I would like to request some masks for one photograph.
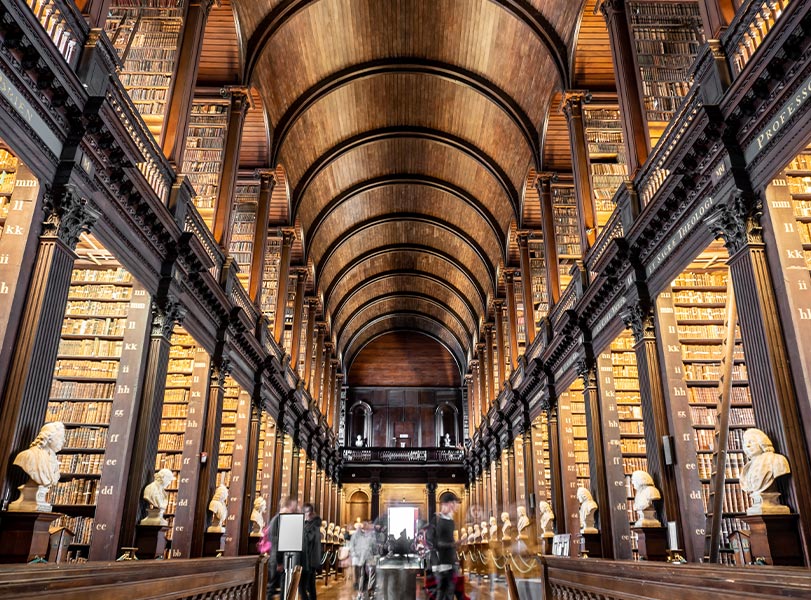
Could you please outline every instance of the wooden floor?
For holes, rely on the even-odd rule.
[[[506,600],[507,596],[505,583],[501,580],[494,582],[492,586],[487,580],[480,581],[475,575],[466,583],[466,592],[470,600]],[[341,579],[335,582],[332,578],[328,587],[324,587],[323,582],[319,581],[317,587],[317,600],[355,600],[357,592],[353,592],[352,581]],[[426,595],[422,587],[422,578],[418,578],[416,600],[427,600]],[[401,600],[411,600],[405,598]]]

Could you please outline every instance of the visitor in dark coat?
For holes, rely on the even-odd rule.
[[[304,525],[302,553],[300,563],[302,570],[299,586],[299,594],[303,600],[316,600],[316,576],[321,567],[322,552],[320,531],[321,523],[320,517],[316,515],[312,504],[308,503],[303,506],[305,520]]]

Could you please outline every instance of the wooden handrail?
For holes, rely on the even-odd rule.
[[[645,598],[653,600],[704,600],[709,597],[715,600],[746,600],[785,598],[811,598],[811,571],[801,568],[762,566],[745,566],[729,567],[705,564],[677,564],[554,557],[541,558],[542,578],[536,581],[539,593],[536,597],[550,600],[562,598],[573,600],[600,598],[606,600],[624,600],[628,598]]]
[[[245,556],[197,559],[106,562],[90,562],[82,564],[37,564],[0,566],[0,599],[12,598],[22,600],[47,598],[51,600],[96,600],[118,598],[133,600],[156,598],[167,600],[206,597],[225,597],[240,600],[265,600],[267,584],[267,557]]]

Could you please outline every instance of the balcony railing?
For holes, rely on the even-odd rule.
[[[343,453],[344,462],[355,463],[460,463],[464,460],[464,451],[460,449],[427,447],[428,448],[389,448],[376,447],[372,448],[344,448]]]

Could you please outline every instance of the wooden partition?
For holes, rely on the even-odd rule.
[[[47,597],[51,600],[91,600],[124,597],[133,600],[152,598],[174,599],[209,598],[231,598],[241,600],[264,600],[266,596],[267,574],[267,557],[251,557],[190,559],[186,560],[152,561],[92,562],[73,565],[24,565],[0,567],[0,598],[14,598],[21,600]]]
[[[729,567],[695,564],[676,564],[624,561],[608,561],[596,559],[580,560],[557,557],[543,557],[542,562],[542,575],[541,579],[517,581],[521,600],[527,598],[547,600],[560,599],[574,600],[598,598],[602,600],[624,600],[629,598],[696,600],[710,598],[721,600],[792,598],[811,598],[811,575],[806,569],[763,566]]]

